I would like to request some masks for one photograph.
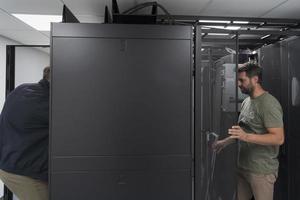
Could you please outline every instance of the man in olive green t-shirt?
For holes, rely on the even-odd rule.
[[[280,103],[270,94],[263,89],[261,85],[262,70],[257,64],[249,63],[238,69],[238,77],[239,87],[243,93],[247,94],[250,96],[244,100],[241,107],[241,112],[239,118],[239,124],[228,130],[230,136],[222,140],[217,141],[214,145],[215,150],[218,152],[228,145],[232,143],[237,139],[239,140],[238,176],[238,185],[237,192],[238,200],[250,200],[254,196],[256,200],[273,200],[273,192],[274,186],[277,176],[279,163],[277,158],[279,150],[279,146],[284,143],[283,114]]]

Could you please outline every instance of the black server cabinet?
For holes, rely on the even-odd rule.
[[[299,132],[299,126],[298,126],[300,114],[300,71],[298,66],[300,61],[299,55],[300,47],[300,38],[290,38],[290,39],[271,45],[266,46],[261,48],[259,52],[261,66],[264,68],[263,79],[263,86],[280,101],[284,112],[285,134],[285,143],[281,148],[279,158],[280,162],[279,175],[275,188],[274,200],[285,200],[287,199],[292,200],[300,198],[299,186],[300,176],[299,170],[300,162],[300,155],[298,149],[300,141]]]
[[[192,58],[193,30],[191,26],[133,25],[92,24],[52,24],[51,59],[52,63],[51,98],[50,166],[50,200],[64,200],[68,199],[77,200],[88,199],[121,200],[186,200],[193,198],[193,137],[194,133],[193,110],[193,83],[192,75],[193,65]]]
[[[284,84],[287,82],[283,79],[284,75],[288,73],[288,66],[284,64],[282,55],[283,51],[282,45],[286,42],[277,43],[262,47],[259,51],[259,59],[260,65],[263,69],[263,73],[262,84],[265,90],[266,90],[275,97],[276,97],[281,104],[284,112],[285,124],[287,121],[287,104],[286,99],[288,96],[288,87]],[[287,195],[288,191],[288,180],[287,167],[288,169],[287,160],[287,152],[286,154],[287,146],[287,139],[288,135],[286,133],[285,145],[280,148],[280,152],[278,157],[280,164],[278,174],[279,175],[275,185],[274,194],[274,200],[283,200],[288,199]],[[287,131],[287,125],[284,131]]]
[[[288,163],[289,185],[288,192],[290,200],[296,199],[300,199],[300,192],[299,188],[300,178],[300,171],[299,173],[300,165],[300,155],[299,151],[300,137],[299,133],[300,129],[299,127],[300,109],[300,70],[299,66],[300,58],[299,54],[300,50],[300,37],[287,41],[283,48],[284,52],[284,57],[283,61],[286,63],[282,67],[288,68],[288,78],[285,77],[284,81],[288,87],[288,97],[286,101],[288,102],[288,108],[287,106],[288,114],[287,132],[288,136]]]

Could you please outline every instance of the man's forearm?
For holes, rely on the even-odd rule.
[[[253,143],[261,145],[279,145],[283,144],[283,138],[279,137],[276,135],[270,133],[262,134],[254,134],[248,133],[245,140],[246,142]]]
[[[267,128],[267,133],[263,134],[247,133],[239,126],[232,126],[232,128],[228,130],[229,135],[231,135],[230,138],[233,138],[238,139],[242,141],[263,145],[279,145],[283,144],[284,140],[284,130],[282,127],[278,128]]]
[[[237,140],[229,137],[228,137],[224,139],[227,145],[233,144],[233,143]]]

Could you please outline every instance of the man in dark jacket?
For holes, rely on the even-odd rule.
[[[48,146],[49,124],[49,89],[50,67],[45,67],[43,74],[43,79],[37,83],[29,84],[23,84],[19,86],[7,96],[3,109],[0,116],[0,178],[9,189],[21,200],[48,200]]]

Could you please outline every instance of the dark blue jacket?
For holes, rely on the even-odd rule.
[[[3,109],[0,116],[0,169],[12,173],[46,181],[48,180],[48,149],[49,127],[49,82],[43,78],[39,83],[29,84],[24,84],[19,86],[7,96]]]

